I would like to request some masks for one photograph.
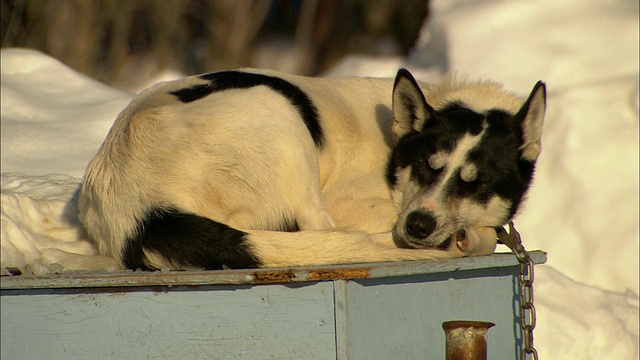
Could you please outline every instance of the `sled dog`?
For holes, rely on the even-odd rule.
[[[91,239],[97,243],[101,254],[113,256],[124,268],[145,270],[170,269],[204,269],[274,267],[453,258],[493,253],[496,243],[496,229],[514,217],[531,182],[538,153],[546,104],[546,86],[539,81],[525,101],[492,82],[446,78],[439,84],[418,83],[406,69],[400,69],[395,79],[359,78],[328,79],[303,77],[252,68],[210,73],[157,84],[136,97],[118,116],[100,149],[86,170],[79,199],[80,217]]]

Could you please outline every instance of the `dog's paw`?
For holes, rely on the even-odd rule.
[[[459,252],[461,256],[479,256],[492,254],[494,252],[497,245],[497,235],[495,229],[490,227],[481,227],[477,228],[469,228],[454,235],[452,249],[455,252]]]

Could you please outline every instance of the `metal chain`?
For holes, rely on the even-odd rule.
[[[506,245],[512,250],[520,264],[520,284],[521,298],[520,315],[521,324],[524,334],[524,347],[521,353],[521,360],[527,360],[527,354],[531,355],[532,359],[538,360],[538,354],[533,344],[533,331],[536,325],[536,310],[534,304],[533,284],[534,282],[534,263],[529,254],[523,246],[520,235],[515,228],[512,220],[509,223],[509,232],[507,233],[505,229],[501,227],[497,231],[499,240]]]

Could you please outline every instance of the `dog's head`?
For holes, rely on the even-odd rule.
[[[501,226],[515,215],[532,180],[535,163],[540,152],[540,140],[546,104],[546,87],[541,81],[536,84],[527,100],[523,102],[492,83],[472,83],[464,85],[447,85],[430,89],[427,94],[435,99],[431,105],[410,73],[402,68],[396,77],[393,93],[393,131],[396,141],[387,168],[387,179],[398,207],[399,217],[393,234],[398,245],[419,248],[448,248],[453,236],[468,228]]]

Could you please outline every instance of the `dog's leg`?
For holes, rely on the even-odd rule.
[[[449,248],[444,251],[447,252],[453,257],[483,256],[492,254],[495,250],[497,243],[497,235],[495,229],[491,227],[480,227],[476,228],[467,228],[460,234],[455,235]],[[397,248],[397,246],[393,241],[390,243],[385,233],[383,234],[377,234],[372,236],[372,240],[381,246],[390,249]],[[410,249],[420,251],[420,249]]]
[[[327,230],[336,228],[336,224],[333,218],[325,207],[319,187],[309,192],[308,191],[309,197],[308,201],[304,203],[301,209],[296,212],[296,220],[300,230]]]
[[[465,239],[457,239],[455,246],[460,252],[464,254],[463,256],[479,256],[492,254],[495,250],[497,243],[497,235],[495,229],[490,227],[482,227],[478,228],[471,228],[465,229]]]
[[[396,247],[393,241],[391,232],[376,234],[371,234],[355,231],[303,231],[295,233],[281,233],[262,231],[248,231],[247,243],[260,261],[262,267],[276,267],[381,262],[413,260],[438,259],[448,259],[491,254],[496,247],[496,233],[492,228],[470,229],[464,246],[460,246],[457,242],[445,250],[433,249],[406,249]]]
[[[327,209],[322,193],[320,184],[319,165],[317,154],[315,150],[306,152],[304,158],[304,162],[300,161],[296,164],[291,165],[298,169],[294,174],[290,181],[299,184],[295,190],[289,189],[289,191],[296,191],[292,198],[299,199],[295,203],[297,207],[294,211],[296,220],[299,230],[328,230],[336,228],[336,223],[334,219]]]

